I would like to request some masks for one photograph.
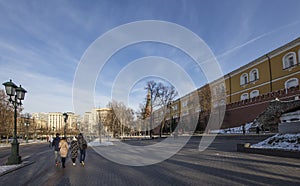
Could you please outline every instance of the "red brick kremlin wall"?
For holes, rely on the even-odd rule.
[[[294,100],[298,96],[300,99],[300,93],[299,86],[295,87],[293,87],[289,89],[284,89],[274,92],[258,96],[259,97],[252,98],[245,100],[229,104],[226,106],[226,110],[222,126],[222,128],[228,128],[233,127],[240,126],[246,123],[251,122],[261,113],[266,109],[269,104],[269,102],[277,98],[283,101],[292,100]]]

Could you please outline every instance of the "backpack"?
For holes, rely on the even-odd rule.
[[[82,143],[82,147],[83,149],[87,149],[87,144],[86,140],[83,139]]]

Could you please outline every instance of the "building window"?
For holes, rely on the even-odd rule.
[[[182,105],[183,107],[187,107],[188,103],[188,101],[183,101]]]
[[[245,74],[241,75],[240,80],[240,85],[243,85],[248,83],[248,74],[247,73],[243,73]]]
[[[182,114],[182,116],[184,116],[188,115],[188,111],[184,111]]]
[[[217,95],[221,93],[225,93],[225,87],[224,83],[217,85],[213,87],[213,95]]]
[[[299,85],[299,82],[297,78],[293,78],[288,80],[285,82],[285,88],[288,89],[292,87],[295,87]]]
[[[244,100],[249,99],[249,94],[247,93],[243,93],[241,96],[241,100]]]
[[[259,79],[259,76],[258,69],[254,69],[250,71],[250,82],[255,81]]]
[[[298,61],[300,64],[300,49],[298,52]]]
[[[220,83],[220,89],[221,93],[225,93],[225,86],[223,82],[221,85]]]
[[[178,109],[178,105],[177,104],[173,106],[173,110],[177,110]]]
[[[213,88],[213,95],[217,95],[218,93],[218,87],[216,86],[214,87]]]
[[[254,90],[250,92],[250,98],[253,98],[259,96],[259,90]]]
[[[223,106],[226,105],[226,101],[222,99],[221,101],[220,99],[219,106]]]
[[[291,53],[287,53],[283,58],[283,69],[286,69],[296,65],[297,63],[296,58],[296,54],[293,52],[289,52]]]

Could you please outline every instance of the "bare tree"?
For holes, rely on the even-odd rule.
[[[121,132],[120,127],[120,123],[119,119],[115,113],[117,111],[115,111],[117,106],[117,102],[115,101],[113,101],[108,103],[108,107],[111,108],[112,112],[109,114],[111,114],[111,118],[112,120],[111,124],[108,128],[108,130],[112,132],[113,133],[113,137],[119,136],[121,135],[120,130]]]
[[[139,110],[136,111],[136,116],[137,114],[138,119],[145,119],[146,104],[146,103],[141,104],[140,102],[139,106]]]
[[[14,113],[13,108],[9,103],[6,95],[4,91],[5,90],[0,89],[0,134],[6,136],[6,143],[8,143],[9,136],[10,137],[13,133],[13,125]]]
[[[160,138],[162,135],[162,133],[165,126],[167,113],[168,105],[172,103],[178,94],[178,93],[172,85],[170,86],[165,86],[165,85],[161,83],[160,82],[156,88],[157,93],[158,97],[157,101],[159,106],[162,108],[163,116],[162,124],[160,126]]]
[[[171,86],[167,86],[162,83],[158,83],[154,81],[148,81],[146,86],[145,89],[147,89],[149,94],[150,94],[150,104],[151,109],[147,109],[148,104],[146,103],[141,109],[141,111],[144,111],[142,116],[140,116],[141,118],[146,119],[148,115],[149,114],[145,113],[150,111],[149,125],[150,123],[150,138],[152,138],[152,128],[154,116],[153,115],[153,110],[157,108],[162,108],[162,117],[163,115],[162,123],[160,126],[160,138],[162,134],[162,131],[165,125],[166,113],[167,105],[173,101],[175,101],[174,100],[178,94],[178,93],[172,85]],[[147,96],[146,100],[149,99],[147,94]]]
[[[132,127],[133,129],[133,123],[134,116],[133,118],[134,113],[132,109],[125,106],[122,102],[113,101],[108,104],[109,109],[110,107],[112,111],[111,114],[113,115],[111,116],[112,122],[110,127],[109,128],[113,133],[114,136],[118,135],[123,137],[126,135],[128,135],[131,130]]]
[[[97,112],[98,117],[97,118],[97,123],[99,134],[99,143],[102,143],[102,120],[103,120],[101,115],[102,114]]]
[[[158,100],[159,94],[159,88],[157,87],[161,86],[156,82],[152,80],[147,82],[147,86],[145,88],[148,92],[146,99],[146,103],[144,109],[143,115],[142,117],[144,121],[149,121],[149,134],[150,138],[152,138],[153,122],[154,117],[153,116],[153,110],[158,107],[160,106],[160,104]],[[151,108],[148,108],[149,107]]]

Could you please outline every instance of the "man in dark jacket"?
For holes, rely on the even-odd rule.
[[[78,136],[78,144],[80,152],[80,159],[79,159],[81,164],[82,164],[83,167],[84,165],[84,164],[86,153],[87,143],[85,139],[84,138],[82,133],[81,132]]]
[[[61,159],[60,156],[60,152],[59,145],[60,139],[59,135],[61,134],[57,133],[56,132],[56,137],[54,138],[52,143],[52,147],[54,147],[55,159],[56,166],[59,166],[60,160]]]

